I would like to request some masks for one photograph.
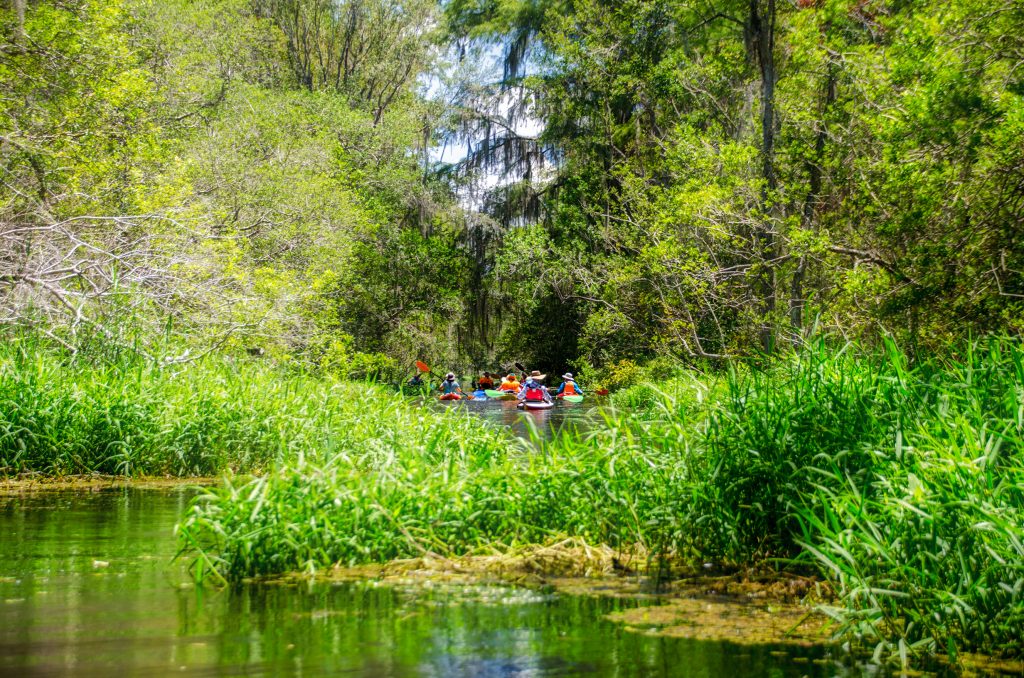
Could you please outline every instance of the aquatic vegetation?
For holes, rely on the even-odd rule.
[[[739,366],[717,378],[675,380],[625,395],[604,411],[605,423],[587,433],[566,430],[550,440],[522,441],[462,410],[437,412],[367,385],[340,383],[256,363],[212,359],[182,368],[126,361],[100,365],[63,362],[51,353],[0,348],[0,463],[8,476],[22,472],[201,475],[235,472],[197,498],[179,526],[179,540],[197,578],[222,580],[422,557],[447,558],[523,553],[570,538],[629,557],[629,567],[669,577],[674,568],[785,568],[826,578],[837,596],[829,611],[840,634],[892,656],[980,651],[1019,657],[1024,616],[1024,350],[1016,340],[994,338],[964,346],[951,357],[913,362],[891,344],[879,352],[819,343],[761,370]],[[644,407],[626,407],[639,394]]]
[[[802,605],[768,600],[705,596],[673,598],[668,604],[623,610],[607,615],[610,620],[624,624],[628,631],[652,635],[707,640],[726,640],[741,645],[803,645],[826,642],[831,637],[825,626],[825,618]]]
[[[838,621],[838,634],[872,646],[878,656],[898,656],[906,664],[909,654],[956,653],[968,649],[1011,655],[1024,653],[1021,630],[1024,626],[1024,417],[1024,350],[1017,340],[995,338],[963,346],[952,358],[910,361],[890,343],[883,352],[855,353],[851,346],[839,352],[820,344],[765,372],[732,373],[727,396],[709,411],[707,434],[700,446],[706,470],[697,476],[701,509],[719,531],[705,530],[709,557],[726,555],[745,563],[774,559],[815,566],[833,584],[839,599],[829,611]]]
[[[830,610],[840,634],[874,646],[879,654],[899,656],[974,650],[1020,655],[1024,599],[1022,416],[1024,409],[1024,351],[1015,340],[993,339],[968,346],[950,359],[910,363],[893,345],[876,352],[818,344],[764,370],[737,368],[709,387],[659,390],[656,402],[640,412],[608,410],[606,425],[584,436],[570,432],[535,447],[522,445],[456,413],[429,416],[407,405],[390,410],[367,403],[360,408],[368,422],[390,412],[389,434],[372,424],[327,455],[304,457],[255,480],[236,479],[199,497],[179,529],[184,550],[196,558],[197,575],[213,569],[223,579],[424,556],[450,557],[507,550],[573,537],[626,552],[649,552],[651,565],[786,567],[827,577],[838,598]],[[420,435],[426,419],[435,423],[437,437]]]
[[[906,655],[920,652],[956,654],[964,649],[1019,656],[1024,652],[1024,427],[1024,351],[1017,342],[992,340],[966,346],[956,360],[928,360],[909,370],[895,354],[884,377],[894,410],[889,422],[891,434],[870,448],[870,467],[859,475],[845,470],[839,464],[818,462],[811,470],[816,478],[794,512],[801,523],[800,545],[839,588],[841,606],[831,611],[842,623],[840,630],[876,645],[877,651]]]
[[[579,441],[566,436],[541,450],[510,439],[499,430],[462,413],[428,414],[410,405],[392,410],[392,433],[381,446],[379,438],[351,437],[334,455],[319,462],[304,456],[266,476],[240,481],[231,480],[199,497],[179,527],[183,547],[195,555],[200,577],[210,566],[226,578],[325,568],[337,563],[348,565],[428,555],[449,557],[548,541],[560,534],[575,534],[590,542],[626,547],[647,543],[666,543],[674,522],[670,512],[663,521],[657,514],[667,505],[684,499],[672,493],[685,486],[673,476],[678,468],[666,456],[638,455],[635,446],[608,446],[607,453],[595,454],[597,436]],[[376,417],[383,410],[367,405],[367,417]]]

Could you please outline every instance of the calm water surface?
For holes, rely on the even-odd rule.
[[[508,587],[396,587],[365,584],[246,585],[222,591],[193,589],[181,564],[171,562],[175,549],[173,526],[189,502],[189,490],[119,489],[96,492],[53,492],[0,497],[0,674],[7,676],[68,675],[80,676],[179,675],[514,676],[816,676],[861,675],[828,659],[825,649],[793,650],[658,638],[628,632],[602,616],[636,602],[545,594]]]
[[[566,403],[558,400],[553,408],[545,410],[518,410],[515,401],[499,400],[487,400],[439,401],[435,398],[427,399],[430,406],[436,409],[454,409],[467,412],[493,423],[508,427],[517,436],[528,437],[532,434],[537,434],[544,438],[549,438],[566,428],[574,428],[581,431],[588,431],[601,421],[599,409],[608,404],[608,398],[590,397],[579,403]]]

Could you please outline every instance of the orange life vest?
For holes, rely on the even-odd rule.
[[[576,388],[574,382],[570,381],[566,381],[562,393],[563,396],[573,395],[577,394]]]

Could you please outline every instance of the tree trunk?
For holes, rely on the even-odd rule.
[[[12,42],[19,49],[23,49],[27,41],[27,37],[25,31],[26,0],[12,0],[16,19],[15,33]]]
[[[756,257],[763,266],[758,292],[761,297],[764,322],[761,339],[763,350],[770,352],[773,348],[775,340],[773,326],[778,284],[776,267],[773,261],[778,258],[776,236],[772,218],[767,215],[778,210],[772,203],[776,200],[777,178],[775,167],[775,143],[776,129],[775,88],[778,77],[774,56],[776,12],[776,0],[750,0],[748,24],[748,48],[759,69],[761,84],[761,133],[762,139],[761,158],[762,180],[761,206],[765,216],[761,227],[755,234]]]
[[[824,161],[827,139],[827,128],[826,117],[837,96],[836,56],[832,51],[828,51],[826,75],[818,118],[818,125],[815,136],[814,159],[807,164],[809,188],[804,204],[803,221],[805,228],[811,228],[817,235],[820,225],[816,212],[822,189],[822,165]],[[804,319],[803,315],[805,303],[803,287],[807,266],[807,256],[801,256],[792,280],[790,300],[790,323],[795,336],[799,337],[803,328]]]

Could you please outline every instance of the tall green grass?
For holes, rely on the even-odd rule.
[[[956,654],[965,649],[1012,655],[1024,653],[1024,367],[1024,351],[1016,340],[992,340],[969,345],[954,359],[932,359],[907,370],[903,358],[894,352],[882,379],[890,425],[887,434],[868,448],[871,464],[858,474],[833,464],[817,463],[812,469],[816,479],[792,509],[801,526],[798,542],[836,585],[842,606],[831,611],[841,622],[840,631],[874,644],[878,653],[906,655],[920,652]]]
[[[914,364],[892,345],[871,352],[819,343],[765,369],[736,368],[721,377],[642,389],[617,401],[639,409],[607,413],[606,425],[585,436],[567,434],[536,449],[521,446],[478,423],[435,414],[439,426],[452,432],[441,447],[417,435],[413,413],[403,408],[391,424],[396,432],[381,443],[390,454],[369,454],[365,445],[279,469],[263,478],[234,482],[199,499],[179,529],[184,547],[225,578],[435,553],[455,555],[573,536],[620,547],[639,545],[682,563],[795,568],[822,573],[838,592],[833,614],[840,634],[889,657],[982,650],[1011,656],[1023,652],[1024,591],[1022,422],[1024,418],[1024,351],[1015,339],[993,339],[968,345],[949,357]],[[372,420],[382,414],[368,405],[364,415]]]
[[[679,469],[652,452],[645,455],[639,447],[598,443],[566,437],[541,448],[511,439],[503,432],[464,413],[427,414],[411,405],[391,409],[386,438],[354,436],[331,457],[316,459],[304,457],[264,477],[231,481],[199,498],[179,527],[183,546],[198,557],[197,565],[214,569],[226,579],[296,570],[317,570],[339,563],[347,565],[432,554],[451,556],[544,542],[568,533],[597,543],[626,546],[667,544],[669,531],[677,527],[672,511],[659,515],[664,506],[684,501],[676,492],[685,485],[673,475]],[[377,400],[366,402],[366,419],[377,419],[386,411]]]
[[[94,473],[134,476],[140,475],[205,476],[225,471],[252,472],[295,458],[303,450],[327,450],[343,441],[347,424],[359,411],[363,387],[305,376],[256,362],[211,358],[185,366],[160,366],[128,356],[97,364],[75,361],[30,346],[30,351],[9,343],[0,348],[0,477],[32,472],[55,476]]]

